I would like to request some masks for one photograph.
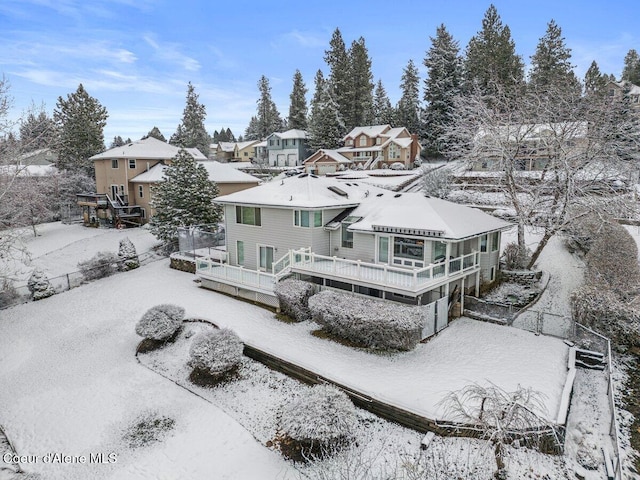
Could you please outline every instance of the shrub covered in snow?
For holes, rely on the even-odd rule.
[[[295,458],[303,459],[326,454],[332,450],[346,444],[351,440],[357,421],[355,408],[345,393],[330,385],[317,385],[303,391],[299,397],[294,399],[283,407],[280,423],[280,430],[282,434],[281,448],[284,453]]]
[[[38,268],[36,268],[32,273],[27,284],[30,292],[34,301],[50,297],[56,293],[44,271]]]
[[[583,255],[587,253],[591,250],[592,244],[595,238],[599,236],[606,223],[610,223],[611,219],[607,219],[595,214],[588,214],[581,217],[578,216],[574,221],[568,224],[565,228],[565,242],[570,252],[577,252]]]
[[[136,333],[145,338],[158,341],[166,340],[173,336],[181,326],[185,312],[184,308],[175,305],[167,304],[162,304],[151,308],[142,316],[136,326]]]
[[[506,245],[502,254],[505,264],[506,270],[520,270],[525,269],[531,256],[531,251],[527,249],[521,249],[517,242],[511,242]]]
[[[275,284],[274,292],[279,301],[282,312],[291,318],[299,322],[311,319],[311,313],[309,309],[308,302],[309,298],[315,293],[315,288],[313,284],[304,281],[293,279],[286,279]]]
[[[139,260],[136,249],[134,245],[128,237],[122,238],[119,243],[119,247],[118,256],[120,260],[119,267],[121,271],[126,271],[138,268],[140,265]]]
[[[420,308],[390,303],[327,290],[313,296],[308,300],[313,319],[329,333],[364,346],[379,349],[388,349],[411,350],[421,339],[422,327],[424,323],[423,312]]]
[[[571,298],[572,314],[574,320],[596,330],[612,339],[615,345],[640,345],[640,314],[631,306],[624,303],[609,289],[591,285],[585,285],[572,293]]]
[[[237,367],[241,362],[243,350],[243,344],[239,337],[231,329],[217,329],[215,330],[202,333],[195,337],[190,348],[190,356],[189,365],[195,369],[202,371],[213,377],[217,378],[222,377]]]
[[[117,256],[111,252],[104,251],[96,253],[91,259],[79,262],[78,267],[83,276],[87,280],[93,280],[107,277],[116,271],[119,260]]]

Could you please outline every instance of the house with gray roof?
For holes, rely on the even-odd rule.
[[[308,137],[307,132],[303,130],[293,129],[283,132],[274,132],[266,138],[267,157],[269,166],[276,167],[293,167],[301,165],[308,155],[308,145],[307,141]]]

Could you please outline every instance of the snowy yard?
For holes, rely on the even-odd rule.
[[[269,311],[229,297],[197,288],[191,275],[168,269],[168,261],[159,261],[131,272],[119,274],[40,301],[0,311],[0,375],[4,389],[0,389],[1,420],[20,454],[42,455],[51,452],[79,455],[100,452],[117,452],[119,460],[114,464],[24,465],[25,469],[46,474],[46,478],[279,478],[299,478],[300,472],[274,452],[262,446],[263,437],[240,426],[247,421],[224,406],[237,396],[257,393],[237,391],[229,398],[210,404],[137,363],[133,353],[140,339],[134,332],[135,323],[148,308],[167,301],[186,307],[187,318],[203,318],[234,329],[245,341],[343,383],[427,416],[442,418],[444,414],[438,403],[446,393],[473,382],[491,382],[513,391],[519,384],[545,393],[548,418],[555,419],[566,374],[567,347],[560,340],[510,328],[460,318],[427,344],[420,344],[414,351],[390,355],[370,354],[311,336],[315,323],[283,324]],[[84,240],[69,242],[73,232],[52,225],[50,233],[32,240],[35,258],[46,268],[66,255],[70,266],[93,254],[87,237],[97,237],[99,249],[116,250],[120,236],[130,236],[140,252],[155,241],[144,229],[128,231],[81,229]],[[124,439],[125,433],[138,418],[151,412],[175,420],[175,426],[160,442],[131,450]],[[523,453],[513,452],[512,478],[523,478],[531,462],[521,459]],[[438,439],[439,447],[461,451],[472,447],[468,440]],[[399,438],[404,438],[410,451],[415,451],[416,434],[400,429]],[[535,461],[547,465],[533,471],[553,472],[555,462],[537,457]],[[48,244],[47,235],[56,241]]]

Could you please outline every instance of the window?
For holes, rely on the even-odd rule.
[[[422,261],[424,257],[424,240],[404,237],[394,237],[394,256],[396,257],[405,258]]]
[[[277,139],[276,142],[277,142],[277,146],[281,145],[280,144],[280,139]]]
[[[393,143],[391,143],[388,150],[389,154],[389,159],[399,159],[400,157],[400,152],[397,145]]]
[[[144,208],[141,208],[140,210],[141,214],[141,218],[144,219],[146,218],[146,212]]]
[[[495,232],[492,234],[491,241],[491,251],[497,251],[499,248],[500,236],[500,232]]]
[[[353,139],[347,139],[346,144],[348,146],[353,146],[354,144]]]
[[[270,139],[269,141],[269,145],[272,146],[274,145],[273,140],[274,139]]]
[[[257,226],[261,226],[261,209],[254,207],[236,206],[236,223],[240,224]]]
[[[341,243],[342,247],[347,248],[353,248],[353,232],[349,231],[348,228],[350,225],[356,222],[362,218],[360,217],[349,216],[342,221],[341,234]]]
[[[271,271],[272,269],[274,254],[274,248],[269,246],[265,246],[259,245],[259,269],[266,271]]]
[[[294,210],[294,225],[296,226],[309,228],[310,227],[322,227],[322,211],[320,210],[313,211],[301,210]]]
[[[446,258],[446,243],[439,241],[432,242],[433,248],[433,261],[436,262],[444,261]]]
[[[487,252],[487,243],[488,237],[486,234],[480,237],[480,252]]]
[[[381,137],[377,137],[376,140],[376,145],[380,145],[381,143]]]
[[[239,240],[236,243],[237,264],[238,265],[243,266],[244,264],[244,242]]]
[[[135,169],[136,167],[136,159],[128,159],[129,169]]]
[[[243,156],[247,157],[245,156],[248,156],[248,152],[244,152],[243,155]]]
[[[296,139],[292,139],[292,145],[295,146],[296,144]]]
[[[119,168],[118,163],[118,159],[112,159],[111,162],[111,166],[113,169],[117,169]]]
[[[139,185],[138,188],[138,192],[139,198],[144,198],[144,190],[143,185]]]
[[[389,237],[378,237],[378,262],[385,263],[389,263]]]
[[[367,146],[367,139],[365,135],[361,135],[359,139],[359,145],[362,147]]]

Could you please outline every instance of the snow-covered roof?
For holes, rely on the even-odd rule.
[[[258,143],[256,143],[255,147],[258,148],[266,148],[267,146],[267,141],[265,140]]]
[[[370,137],[375,137],[380,135],[387,130],[390,129],[390,125],[385,125],[364,126],[356,127],[349,132],[342,140],[344,141],[348,138],[355,138],[359,135],[363,133]]]
[[[295,129],[291,129],[284,132],[275,132],[268,136],[267,138],[272,136],[276,136],[282,139],[307,139],[308,135],[305,130]]]
[[[511,224],[474,208],[469,207],[436,198],[426,196],[421,193],[395,193],[386,191],[382,195],[378,194],[371,195],[362,201],[359,206],[349,214],[354,217],[363,217],[360,221],[352,224],[348,229],[356,231],[394,231],[408,234],[412,230],[416,232],[437,232],[440,238],[459,240],[493,231],[510,228]]]
[[[374,146],[366,147],[360,147],[356,148],[350,147],[341,147],[336,151],[341,152],[362,152],[377,151],[381,151],[382,149],[382,145],[372,145]]]
[[[635,85],[630,82],[624,81],[620,81],[622,82],[612,82],[623,90],[626,87],[630,88],[628,93],[632,95],[640,95],[640,86]]]
[[[10,175],[14,175],[18,177],[40,177],[54,175],[59,171],[52,163],[45,165],[6,165],[0,166],[0,174]]]
[[[324,156],[328,157],[334,161],[338,163],[344,164],[348,164],[352,163],[352,161],[340,154],[338,150],[320,149],[314,156],[320,151]],[[302,163],[314,164],[324,157],[322,155],[312,161],[311,157],[310,157]]]
[[[346,183],[330,178],[304,174],[272,181],[259,186],[216,198],[216,203],[279,207],[284,208],[345,208],[357,206],[365,198],[383,191],[382,189],[369,185],[350,182]]]
[[[512,124],[501,126],[488,130],[484,129],[480,129],[476,136],[476,140],[486,137],[492,138],[497,137],[501,137],[515,142],[520,141],[529,141],[542,140],[548,138],[558,137],[567,140],[585,137],[588,131],[588,122],[555,122],[557,123],[521,124]]]
[[[218,144],[220,149],[225,152],[234,152],[236,144],[235,142],[219,142]]]
[[[248,140],[250,141],[237,142],[237,146],[239,150],[241,150],[251,146],[257,143],[259,143],[255,140]]]
[[[210,180],[216,183],[257,183],[261,180],[226,164],[215,161],[202,161],[198,163],[204,166],[207,171]],[[131,179],[131,182],[138,183],[156,183],[162,181],[167,165],[159,163],[148,170]]]
[[[176,156],[181,148],[151,137],[142,140],[138,140],[122,146],[113,148],[99,154],[90,157],[90,160],[117,159],[121,158],[144,159],[152,159],[161,160],[170,159]],[[206,160],[206,158],[197,148],[189,148],[184,149],[191,154],[196,160]]]

